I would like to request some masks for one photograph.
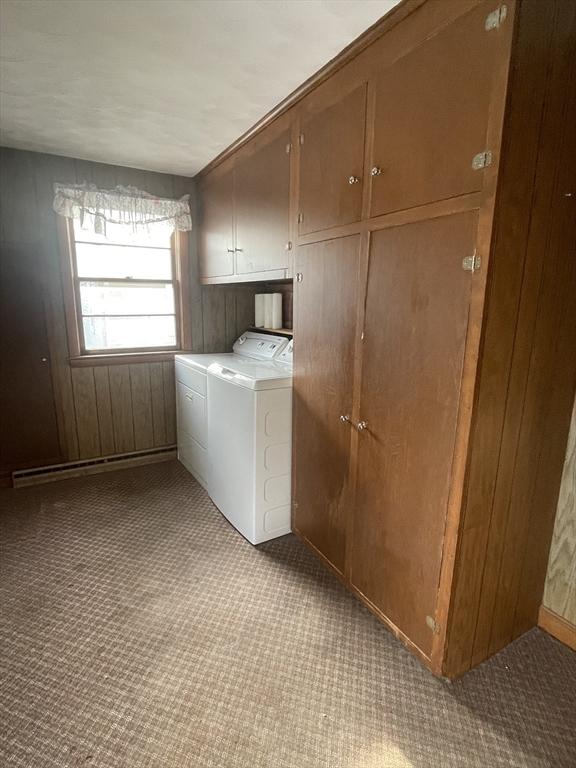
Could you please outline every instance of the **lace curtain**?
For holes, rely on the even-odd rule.
[[[53,203],[53,210],[62,216],[79,220],[83,228],[92,227],[97,234],[106,234],[106,222],[130,225],[133,230],[156,223],[165,222],[173,228],[182,231],[190,230],[192,226],[188,194],[178,200],[156,197],[134,187],[118,186],[111,190],[100,190],[94,184],[85,183],[76,185],[54,184],[55,197]]]

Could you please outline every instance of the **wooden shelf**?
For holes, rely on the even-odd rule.
[[[253,326],[247,330],[258,332],[263,332],[278,335],[284,335],[288,336],[293,337],[293,329],[274,329],[263,327],[257,327]]]

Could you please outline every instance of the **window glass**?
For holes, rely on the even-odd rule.
[[[80,291],[82,310],[82,315],[136,315],[175,314],[173,286],[171,284],[137,283],[120,283],[100,281],[96,282],[80,281]]]
[[[126,278],[172,280],[172,262],[170,249],[148,248],[113,245],[98,245],[77,242],[76,247],[77,273],[79,277],[108,278]]]
[[[87,351],[102,350],[152,348],[156,347],[165,348],[174,347],[176,343],[176,329],[174,316],[138,316],[136,317],[83,317],[83,324],[85,343]]]

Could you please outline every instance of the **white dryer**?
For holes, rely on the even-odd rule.
[[[231,354],[199,355],[177,355],[176,360],[176,376],[178,395],[178,454],[181,461],[204,486],[220,511],[251,543],[257,544],[290,532],[291,467],[292,341],[284,337],[248,331],[238,339]]]

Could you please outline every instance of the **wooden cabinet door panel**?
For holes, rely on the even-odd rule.
[[[352,399],[359,259],[359,236],[353,236],[297,248],[295,269],[303,273],[303,281],[295,284],[295,340],[293,390],[293,497],[297,505],[294,509],[294,525],[341,573],[344,569],[345,534],[350,505],[348,490],[351,430],[349,424],[340,422],[340,416],[352,413]]]
[[[234,274],[233,204],[233,169],[221,173],[218,169],[204,179],[200,192],[200,277],[220,277]]]
[[[485,31],[486,6],[482,3],[479,8],[463,16],[396,62],[381,74],[376,82],[375,119],[371,167],[380,171],[379,175],[371,176],[371,217],[477,191],[482,188],[483,170],[472,168],[473,156],[490,149],[486,144],[490,103],[494,84],[495,66],[498,62],[498,30]]]
[[[470,212],[378,231],[372,234],[363,349],[360,417],[369,427],[359,435],[357,488],[351,560],[351,582],[426,654],[430,653],[433,633],[426,623],[426,616],[434,617],[457,419],[472,274],[462,268],[462,258],[473,253],[477,214]]]
[[[366,108],[366,83],[336,103],[306,119],[302,126],[302,144],[300,148],[300,167],[299,202],[302,221],[298,224],[300,234],[310,233],[334,226],[358,221],[361,217]],[[350,177],[358,178],[358,183],[349,183]]]
[[[270,270],[288,269],[290,252],[288,248],[289,232],[290,157],[286,150],[290,140],[290,132],[286,131],[273,141],[265,145],[250,155],[237,161],[235,169],[235,188],[234,192],[236,227],[236,270],[239,275]]]

